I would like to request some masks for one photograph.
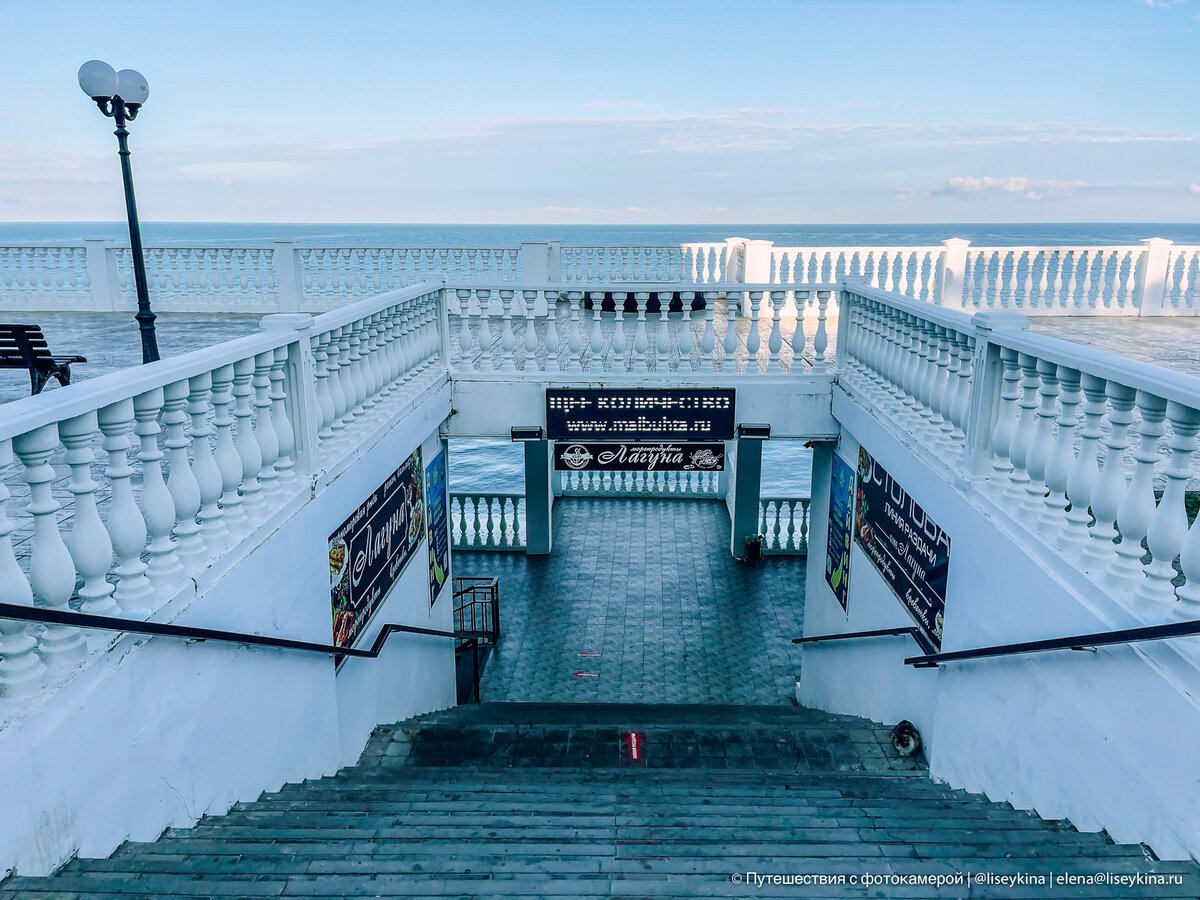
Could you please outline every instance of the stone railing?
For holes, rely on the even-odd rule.
[[[760,497],[759,505],[760,533],[764,536],[763,549],[765,553],[774,554],[808,555],[808,544],[810,497],[775,497]]]
[[[974,247],[960,238],[925,247],[775,247],[772,241],[731,237],[722,242],[616,246],[562,246],[560,241],[530,241],[507,247],[301,247],[289,240],[258,247],[160,246],[146,248],[145,258],[152,301],[160,311],[212,311],[271,312],[319,311],[441,276],[456,282],[589,284],[602,282],[720,284],[829,284],[849,279],[961,310],[1014,309],[1036,315],[1175,315],[1200,313],[1200,247],[1151,238],[1136,245],[1100,247],[1062,246]],[[13,245],[0,247],[0,306],[15,310],[127,310],[135,306],[129,250],[101,239],[66,245]]]
[[[558,493],[567,497],[625,497],[718,499],[721,495],[719,473],[694,471],[678,472],[565,472],[558,472]]]
[[[897,292],[923,300],[937,301],[941,298],[942,264],[945,253],[945,247],[771,247],[769,259],[769,281],[773,283],[831,283],[849,279],[864,281],[874,287]],[[751,258],[751,268],[761,264],[758,260]],[[755,256],[755,248],[751,247],[751,257]]]
[[[682,373],[797,374],[826,372],[828,364],[827,310],[836,288],[832,285],[801,289],[739,284],[613,284],[572,286],[564,291],[561,285],[449,285],[453,367],[458,372],[537,373],[639,374],[676,375]],[[815,330],[809,351],[805,317],[794,314],[797,307],[816,314]],[[798,356],[805,364],[795,365]]]
[[[972,316],[863,288],[842,295],[839,382],[870,406],[878,418],[909,434],[922,451],[954,468],[978,496],[1031,536],[1033,545],[1052,549],[1059,563],[1081,571],[1138,623],[1200,619],[1200,520],[1190,524],[1184,496],[1196,470],[1200,409],[1200,379],[1068,342],[1026,332],[1028,319],[1015,313],[980,313]],[[1195,652],[1195,644],[1180,644],[1185,651]]]
[[[523,551],[526,546],[525,515],[525,497],[520,493],[486,492],[451,492],[450,500],[452,550],[478,550]]]
[[[277,315],[263,318],[264,332],[0,406],[0,602],[62,610],[72,601],[85,613],[146,617],[205,580],[205,571],[282,508],[311,495],[316,476],[338,464],[431,387],[447,382],[441,286],[433,284],[387,294],[319,316]],[[107,638],[56,625],[34,631],[17,621],[0,619],[0,697],[26,696],[65,677],[90,652],[107,647]]]

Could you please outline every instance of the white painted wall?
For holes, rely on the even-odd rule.
[[[124,839],[152,840],[168,825],[187,826],[206,813],[224,813],[235,801],[252,799],[289,781],[329,774],[356,761],[374,726],[455,704],[453,643],[443,638],[393,635],[379,660],[348,660],[336,675],[330,657],[228,645],[126,637],[37,708],[10,722],[0,735],[0,875],[14,867],[22,874],[45,874],[72,856],[107,857]],[[426,464],[438,450],[437,425],[449,411],[449,389],[444,387],[278,526],[275,532],[200,595],[176,622],[331,643],[331,619],[327,561],[327,536],[421,443]],[[446,589],[432,611],[429,604],[428,543],[424,540],[359,642],[368,647],[382,624],[391,622],[450,630],[453,600]]]
[[[1102,649],[1094,653],[1066,651],[951,664],[941,669],[915,670],[901,664],[905,656],[919,655],[913,642],[902,637],[806,647],[797,694],[801,704],[893,723],[905,717],[917,724],[927,744],[933,776],[1052,818],[1066,817],[1083,830],[1107,829],[1116,841],[1145,841],[1162,857],[1200,856],[1200,783],[1196,776],[1196,749],[1200,743],[1200,670],[1170,642]],[[833,411],[845,429],[838,453],[855,465],[859,440],[949,534],[952,542],[943,646],[944,651],[1132,626],[1057,559],[1052,549],[1032,546],[998,516],[986,514],[986,502],[962,489],[917,446],[908,446],[836,386]],[[851,566],[848,618],[822,580],[828,509],[829,456],[826,451],[815,459],[810,560],[805,619],[805,634],[861,630],[911,624],[906,612],[856,545]]]

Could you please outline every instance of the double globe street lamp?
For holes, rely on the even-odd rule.
[[[115,120],[127,212],[131,253],[138,308],[135,318],[140,326],[143,364],[160,359],[154,324],[156,317],[150,305],[143,253],[132,178],[126,123],[135,119],[150,93],[145,77],[133,69],[114,70],[108,63],[92,59],[82,65],[78,73],[78,81],[81,88],[97,105],[104,115]]]

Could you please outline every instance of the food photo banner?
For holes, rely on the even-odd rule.
[[[825,580],[844,611],[848,613],[848,586],[849,580],[854,506],[853,502],[854,470],[835,452],[832,457],[831,486],[827,536],[827,546]]]
[[[419,446],[342,524],[329,538],[330,579],[334,645],[352,648],[416,551],[424,534],[425,524],[422,479],[422,458]]]
[[[723,442],[702,443],[577,443],[557,442],[554,448],[554,468],[558,471],[627,471],[642,472],[665,471],[723,471],[725,462],[725,446]]]
[[[950,549],[950,538],[906,491],[864,448],[860,447],[857,477],[855,537],[861,548],[899,599],[934,650],[940,651]]]
[[[448,579],[450,554],[450,537],[448,505],[447,451],[443,448],[425,469],[425,490],[429,555],[430,583],[430,607],[435,604]]]
[[[730,440],[734,435],[735,391],[731,389],[692,390],[677,389],[547,389],[546,396],[548,437],[552,440],[584,441],[589,440],[634,441],[638,440],[681,441]]]

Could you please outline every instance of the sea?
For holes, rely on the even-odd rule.
[[[516,225],[217,223],[142,222],[142,238],[147,245],[256,246],[275,240],[294,240],[301,246],[418,246],[511,247],[524,240],[561,240],[564,245],[602,246],[621,245],[665,245],[701,241],[721,241],[730,236],[772,240],[778,246],[931,245],[956,236],[984,246],[1133,244],[1152,236],[1190,244],[1200,243],[1200,223],[1005,223],[849,225]],[[507,441],[454,440],[450,444],[450,485],[452,491],[524,492],[522,447]],[[799,441],[771,440],[764,445],[762,496],[809,496],[812,454]],[[128,239],[124,222],[89,222],[85,223],[0,223],[0,244],[34,242],[73,242],[89,238]]]

